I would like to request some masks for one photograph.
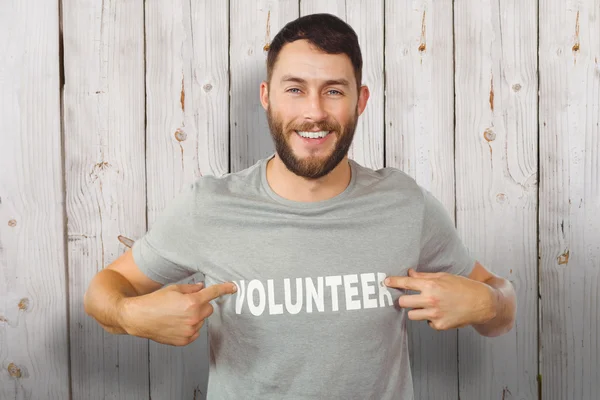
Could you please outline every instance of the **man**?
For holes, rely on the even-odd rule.
[[[443,330],[472,325],[481,335],[496,336],[512,329],[516,303],[511,283],[494,275],[469,256],[442,204],[406,174],[394,168],[370,170],[347,158],[359,115],[365,110],[370,90],[361,83],[362,57],[355,32],[345,23],[332,15],[316,14],[293,20],[278,33],[270,47],[267,63],[267,80],[260,85],[260,96],[277,152],[247,169],[218,178],[205,176],[185,188],[166,208],[147,233],[131,249],[93,278],[85,297],[86,311],[111,333],[124,333],[178,346],[194,342],[209,315],[210,367],[208,397],[212,399],[258,399],[341,398],[410,399],[413,395],[406,334],[406,320],[427,320],[432,329]],[[206,274],[205,285],[182,284],[166,286],[198,272]]]

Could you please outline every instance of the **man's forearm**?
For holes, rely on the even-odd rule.
[[[516,309],[516,297],[514,289],[511,283],[506,279],[494,277],[484,282],[493,289],[495,296],[495,316],[489,321],[483,324],[477,325],[473,325],[474,329],[484,336],[493,337],[504,334],[510,331],[514,324]]]
[[[122,298],[137,296],[137,293],[133,287],[122,275],[115,271],[106,269],[96,274],[84,296],[84,304],[85,312],[92,317],[107,331],[114,334],[127,334],[121,323],[120,318],[121,311],[120,308]]]

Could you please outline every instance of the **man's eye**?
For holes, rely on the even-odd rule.
[[[329,89],[328,93],[337,95],[341,95],[342,93],[340,91],[336,90],[332,90],[334,89],[330,90]]]
[[[287,90],[287,92],[296,93],[300,93],[300,89],[296,88],[291,88]]]

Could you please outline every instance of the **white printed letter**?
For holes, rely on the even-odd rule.
[[[255,316],[260,316],[264,311],[266,303],[265,300],[265,290],[263,284],[258,280],[253,280],[249,282],[247,292],[248,306],[251,313]],[[254,290],[257,290],[259,295],[259,301],[258,305],[254,305],[254,296],[253,294]]]
[[[338,311],[339,308],[338,291],[337,287],[342,284],[342,279],[339,275],[337,276],[327,276],[325,279],[325,284],[331,287],[332,309],[332,311]]]
[[[353,300],[352,297],[358,294],[358,287],[352,287],[351,285],[358,282],[358,277],[355,273],[351,275],[343,275],[344,281],[345,292],[346,302],[346,310],[356,310],[361,308],[360,300]]]
[[[283,314],[283,305],[281,304],[275,304],[275,302],[274,295],[275,297],[273,279],[268,279],[270,280],[267,280],[268,290],[269,315],[281,314]]]
[[[302,299],[302,278],[296,278],[296,304],[292,304],[291,299],[291,294],[290,279],[286,278],[284,281],[285,306],[287,312],[291,314],[298,314],[302,307],[303,302]]]
[[[241,280],[238,285],[236,282],[236,287],[237,285],[238,289],[236,300],[236,314],[241,314],[243,304],[245,295],[245,281]]]
[[[370,294],[375,294],[375,287],[368,284],[375,282],[375,277],[374,273],[366,273],[360,275],[361,279],[362,287],[363,302],[363,306],[365,309],[370,308],[374,308],[378,307],[377,298],[370,298]]]
[[[386,277],[386,273],[377,273],[377,277],[379,296],[379,307],[385,307],[385,302],[384,298],[387,298],[389,301],[389,306],[393,305],[393,302],[392,297],[388,290],[387,285],[386,287],[383,281],[384,281]]]
[[[314,299],[318,311],[323,312],[324,310],[323,281],[323,277],[318,277],[318,289],[315,289],[312,279],[307,277],[306,280],[306,289],[307,313],[312,313],[312,302]]]

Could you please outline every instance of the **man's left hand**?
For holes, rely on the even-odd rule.
[[[483,324],[494,318],[496,314],[497,300],[495,289],[484,283],[448,273],[423,273],[409,269],[408,276],[396,276],[388,277],[385,282],[386,286],[401,289],[407,289],[421,293],[400,296],[398,303],[402,308],[412,308],[408,313],[408,318],[412,320],[428,320],[429,325],[436,330],[445,330],[462,327],[472,324]]]

